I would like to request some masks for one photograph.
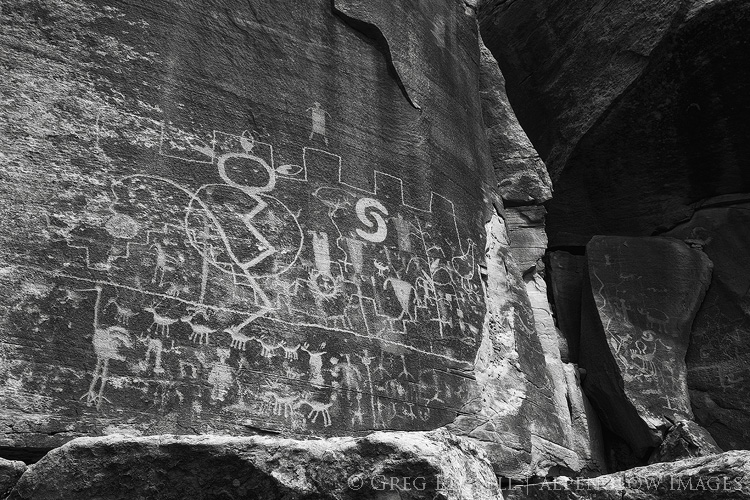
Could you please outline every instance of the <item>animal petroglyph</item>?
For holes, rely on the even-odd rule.
[[[197,343],[208,345],[209,341],[209,335],[214,333],[218,330],[209,327],[205,325],[193,322],[197,313],[192,313],[194,314],[181,317],[181,321],[189,325],[191,329],[191,333],[189,340]]]
[[[134,347],[129,332],[125,328],[114,326],[103,328],[99,323],[99,308],[101,300],[102,287],[78,291],[96,291],[96,298],[94,306],[93,333],[92,342],[96,359],[96,363],[88,392],[80,398],[86,400],[87,406],[95,405],[99,410],[103,401],[110,401],[104,397],[104,391],[109,379],[109,364],[111,360],[126,361],[126,355],[122,352],[123,348]],[[99,390],[95,391],[98,382]]]
[[[637,309],[639,313],[643,315],[650,329],[657,328],[661,333],[666,333],[666,328],[670,319],[668,315],[661,311],[656,309],[649,309],[642,307],[638,307]]]
[[[298,343],[295,347],[290,347],[282,343],[281,346],[284,352],[285,358],[288,360],[297,360],[299,356],[298,352],[302,345]]]
[[[336,394],[335,392],[331,394],[329,403],[324,403],[312,400],[311,400],[309,395],[304,396],[296,405],[296,407],[300,407],[306,405],[310,408],[310,411],[306,418],[315,424],[319,416],[322,417],[322,422],[325,428],[332,425],[331,416],[329,410],[335,404],[336,398]]]
[[[169,337],[170,331],[170,326],[178,322],[179,320],[158,313],[156,309],[156,304],[152,304],[151,306],[143,308],[144,310],[151,313],[153,317],[153,321],[149,329],[156,327],[155,329],[157,334]]]
[[[128,326],[131,319],[135,317],[138,313],[135,312],[129,308],[124,306],[120,305],[115,298],[110,298],[107,303],[107,307],[105,307],[105,310],[110,307],[114,307],[117,321],[121,324]]]

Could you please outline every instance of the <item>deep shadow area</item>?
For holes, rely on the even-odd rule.
[[[0,458],[3,458],[7,460],[14,460],[21,461],[29,465],[37,462],[54,448],[19,447],[0,447]]]
[[[747,90],[750,73],[748,58],[750,51],[750,5],[731,2],[706,9],[665,42],[653,55],[646,71],[587,134],[579,143],[555,187],[554,197],[548,204],[548,230],[551,246],[578,244],[569,234],[588,236],[595,234],[648,235],[664,232],[692,214],[692,204],[710,196],[750,191],[750,94]]]

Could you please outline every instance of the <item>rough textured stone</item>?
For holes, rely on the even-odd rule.
[[[481,451],[447,433],[394,433],[376,432],[364,438],[334,438],[327,440],[299,441],[268,437],[178,436],[79,438],[49,453],[44,459],[28,468],[10,495],[10,500],[39,500],[93,498],[105,500],[142,498],[159,499],[251,499],[382,499],[391,498],[414,499],[440,498],[460,500],[501,499],[497,482],[489,463]]]
[[[518,487],[504,494],[505,500],[573,500],[692,500],[735,499],[740,500],[750,498],[750,451],[735,451],[703,457],[641,467],[618,473],[606,475],[591,479],[578,479],[560,478],[553,482]]]
[[[480,80],[483,117],[487,132],[493,164],[498,183],[498,190],[504,201],[514,204],[540,204],[550,199],[552,195],[552,186],[546,167],[518,122],[505,92],[505,81],[496,60],[483,43],[481,49],[481,76]]]
[[[26,469],[26,465],[22,462],[0,458],[0,499],[4,499],[10,492]]]
[[[711,262],[704,254],[673,238],[645,238],[596,236],[587,246],[587,275],[584,285],[580,365],[587,371],[583,386],[607,428],[627,441],[635,455],[645,458],[661,441],[662,433],[675,421],[693,418],[688,394],[685,361],[693,320],[703,299],[711,277]]]
[[[0,194],[7,207],[0,221],[0,393],[8,405],[0,411],[0,446],[29,449],[53,447],[80,435],[129,434],[279,433],[288,436],[362,435],[376,429],[425,430],[449,424],[487,445],[500,472],[522,477],[580,463],[563,423],[562,379],[553,382],[520,269],[514,263],[500,215],[503,201],[492,197],[497,184],[482,117],[492,117],[493,152],[508,200],[542,202],[549,197],[549,180],[499,88],[480,91],[480,54],[474,4],[451,0],[401,3],[315,0],[303,9],[293,0],[268,4],[223,0],[208,6],[186,0],[121,2],[84,0],[11,0],[0,9],[0,64],[5,69],[0,104]],[[514,239],[525,271],[534,266],[546,245],[541,207],[520,208]],[[485,288],[479,273],[486,248],[484,224],[493,219],[501,247],[494,249],[492,314],[485,315]],[[481,75],[485,82],[502,78],[485,52]]]
[[[659,447],[649,459],[649,463],[666,462],[692,457],[704,456],[723,452],[705,428],[691,421],[683,420],[675,423],[668,431],[663,441]]]
[[[546,210],[541,206],[526,206],[513,208],[509,207],[505,209],[505,216],[507,223],[512,255],[523,273],[535,269],[539,261],[544,255],[547,245],[547,238],[545,230],[545,218]]]
[[[559,424],[550,416],[553,411],[548,395],[549,381],[544,369],[544,359],[534,326],[534,320],[523,280],[510,252],[506,227],[502,218],[495,215],[488,224],[487,273],[486,291],[488,307],[483,330],[483,338],[475,364],[476,382],[461,415],[448,427],[451,431],[482,443],[492,458],[496,472],[508,477],[521,478],[533,475],[532,460],[532,437],[534,433],[532,425],[559,428]],[[543,387],[544,393],[537,392],[538,387]]]
[[[488,224],[487,283],[486,287],[488,311],[485,320],[483,339],[474,369],[477,381],[460,416],[448,427],[451,431],[474,439],[486,449],[497,474],[514,480],[560,473],[585,473],[598,469],[587,453],[579,454],[579,443],[571,433],[575,432],[566,400],[567,391],[557,338],[544,292],[534,291],[537,286],[543,288],[543,281],[525,282],[511,254],[503,219],[497,216]]]
[[[696,421],[709,430],[720,446],[725,449],[750,449],[750,353],[750,261],[747,257],[750,250],[750,205],[738,197],[724,197],[712,200],[706,200],[690,221],[682,224],[668,234],[704,251],[714,264],[713,278],[705,299],[694,321],[690,348],[687,354],[688,383]]]
[[[0,268],[0,446],[51,447],[79,435],[228,432],[237,435],[265,431],[296,435],[351,435],[378,429],[432,429],[451,422],[467,399],[485,306],[478,269],[484,247],[485,203],[482,186],[491,170],[479,95],[479,45],[474,13],[461,2],[366,3],[314,0],[301,9],[297,0],[264,3],[223,0],[206,5],[192,1],[10,0],[0,9],[0,199]]]

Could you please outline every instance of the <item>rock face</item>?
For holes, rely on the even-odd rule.
[[[421,1],[395,6],[387,2],[313,1],[303,9],[293,0],[266,5],[226,0],[208,7],[188,0],[127,4],[71,0],[52,3],[12,0],[0,9],[0,60],[7,75],[0,84],[0,191],[6,204],[0,226],[0,393],[6,404],[0,411],[0,448],[49,449],[75,437],[106,434],[280,434],[291,437],[352,436],[379,430],[424,430],[447,426],[489,450],[498,472],[509,477],[597,471],[589,438],[595,427],[575,378],[567,376],[540,275],[535,270],[546,246],[543,204],[551,195],[549,176],[509,106],[498,65],[479,41],[474,6],[460,1]],[[503,200],[519,206],[503,211]]]
[[[104,500],[141,498],[166,499],[201,498],[205,499],[244,498],[283,499],[295,498],[338,499],[374,499],[395,498],[412,499],[441,498],[460,500],[500,499],[499,486],[489,463],[482,452],[446,433],[376,433],[364,438],[335,438],[327,440],[298,441],[266,437],[235,438],[218,436],[192,437],[165,436],[134,438],[115,436],[100,438],[79,438],[49,453],[43,460],[29,467],[9,496],[9,500],[98,498]]]
[[[552,195],[552,187],[546,167],[518,122],[515,113],[508,100],[505,90],[505,80],[497,62],[483,43],[481,49],[481,67],[480,79],[483,117],[487,132],[493,164],[498,183],[498,190],[505,202],[519,205],[540,204],[550,199]]]
[[[479,18],[484,42],[496,58],[504,75],[509,99],[521,124],[548,167],[554,183],[554,198],[544,205],[548,211],[546,228],[551,248],[580,255],[593,235],[673,236],[703,250],[715,264],[714,281],[697,315],[687,360],[691,404],[696,419],[724,449],[748,448],[747,367],[746,304],[748,271],[744,263],[746,225],[741,222],[750,186],[747,174],[750,96],[746,89],[750,76],[746,58],[750,20],[750,4],[735,0],[718,2],[699,0],[642,2],[570,1],[563,0],[515,2],[487,0],[480,5]],[[577,265],[572,258],[550,255],[552,288],[557,320],[569,341],[571,361],[577,360]]]
[[[553,178],[558,177],[575,145],[612,103],[646,68],[649,55],[667,34],[673,20],[680,12],[680,4],[668,1],[613,3],[602,0],[588,0],[581,2],[535,0],[521,4],[502,0],[484,0],[479,17],[485,42],[498,60],[506,79],[509,95],[521,123],[553,174]]]
[[[515,480],[536,475],[543,476],[561,473],[590,475],[604,470],[598,418],[582,393],[579,381],[567,375],[578,370],[562,362],[567,356],[567,347],[553,321],[547,298],[541,260],[546,249],[545,210],[541,205],[551,195],[548,176],[539,171],[539,159],[517,122],[504,93],[502,76],[490,54],[483,50],[481,88],[483,112],[501,199],[493,205],[511,204],[493,217],[487,225],[487,308],[482,341],[475,365],[477,384],[471,391],[464,412],[449,427],[453,432],[473,438],[488,451],[498,475]]]
[[[679,500],[744,499],[750,498],[750,454],[746,451],[736,451],[711,456],[635,468],[628,471],[615,474],[605,475],[589,480],[584,479],[572,480],[563,477],[553,482],[517,487],[503,495],[508,500],[553,500],[562,499],[597,500],[656,500],[660,499]]]
[[[354,2],[315,0],[302,9],[293,0],[261,5],[229,0],[206,6],[193,1],[137,2],[124,6],[117,2],[12,0],[0,10],[0,63],[3,68],[0,107],[0,191],[4,206],[0,226],[0,394],[0,446],[53,447],[75,436],[119,432],[135,434],[275,431],[290,435],[352,435],[379,429],[433,429],[453,421],[467,398],[485,307],[478,267],[484,251],[484,185],[492,166],[482,124],[479,91],[479,46],[474,15],[460,2],[421,2],[385,9]]]
[[[588,272],[583,295],[580,364],[587,372],[583,386],[608,428],[623,438],[637,455],[643,457],[661,442],[661,431],[671,426],[669,422],[692,419],[684,358],[688,348],[692,323],[710,282],[711,264],[705,254],[689,247],[681,241],[665,238],[594,237],[587,247],[587,262]]]
[[[565,0],[518,2],[486,0],[479,15],[484,41],[497,59],[506,78],[508,94],[519,119],[555,179],[555,195],[549,204],[549,236],[553,246],[567,245],[566,233],[645,235],[671,227],[690,214],[692,202],[711,196],[750,191],[745,165],[749,156],[747,115],[750,99],[744,88],[750,76],[745,57],[750,21],[750,6],[741,1],[712,2],[703,0],[610,2],[603,0],[572,2]]]
[[[702,424],[728,448],[747,444],[746,358],[749,281],[732,274],[750,244],[743,235],[747,198],[700,199],[750,187],[739,157],[750,153],[734,109],[750,110],[750,101],[735,82],[723,87],[711,79],[750,76],[737,62],[745,53],[750,7],[733,2],[613,2],[426,0],[403,2],[344,0],[217,1],[7,0],[0,6],[0,376],[0,455],[33,457],[80,436],[120,435],[72,442],[25,471],[11,498],[229,497],[308,498],[499,498],[495,473],[507,482],[547,476],[601,474],[620,440],[627,460],[656,462],[721,451]],[[14,484],[22,466],[0,462],[0,489]],[[712,258],[718,272],[704,304]],[[722,38],[706,32],[720,25]]]
[[[702,427],[694,422],[686,420],[682,420],[677,422],[668,430],[664,439],[660,446],[652,455],[649,460],[650,463],[667,462],[678,460],[690,457],[704,456],[719,453],[722,451],[708,432]]]
[[[575,406],[572,414],[565,397],[577,400],[583,398],[579,383],[567,384],[554,328],[541,311],[536,311],[541,293],[534,293],[533,285],[525,282],[512,256],[503,220],[496,216],[488,226],[487,285],[488,308],[483,337],[475,367],[477,381],[460,416],[447,427],[453,432],[474,439],[488,452],[498,475],[516,480],[536,475],[544,476],[561,472],[589,474],[600,469],[601,463],[596,460],[600,442],[596,441],[597,416]]]

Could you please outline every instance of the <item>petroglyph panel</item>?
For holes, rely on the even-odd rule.
[[[155,410],[162,412],[175,405],[190,408],[196,422],[203,407],[213,407],[229,420],[249,426],[300,432],[333,433],[338,429],[430,428],[448,421],[465,394],[464,379],[458,370],[472,360],[483,315],[483,291],[478,272],[478,245],[460,226],[452,200],[433,192],[426,207],[412,206],[405,197],[402,179],[376,170],[364,188],[345,176],[344,159],[330,150],[302,147],[297,165],[278,165],[272,145],[255,140],[251,134],[213,131],[208,145],[188,144],[178,157],[168,136],[163,133],[158,154],[201,171],[201,183],[142,173],[122,175],[101,188],[87,205],[89,211],[61,210],[45,215],[45,227],[53,245],[43,260],[16,261],[15,267],[36,273],[53,283],[54,308],[43,313],[65,323],[58,335],[85,349],[81,344],[87,338],[94,355],[87,377],[73,381],[80,389],[80,403],[92,411],[114,411],[123,402],[158,396]],[[90,208],[95,202],[98,212],[92,218]]]
[[[432,429],[454,420],[467,401],[484,312],[484,291],[479,271],[484,245],[480,173],[483,150],[472,142],[482,136],[478,97],[450,89],[474,88],[475,66],[459,73],[455,82],[436,73],[421,97],[424,110],[415,110],[388,71],[388,60],[333,12],[330,1],[277,2],[273,8],[240,2],[106,5],[66,0],[59,7],[78,21],[55,24],[55,45],[38,36],[38,23],[21,12],[13,20],[14,37],[40,44],[28,54],[0,36],[0,62],[12,73],[0,83],[0,122],[9,135],[0,135],[0,193],[5,204],[0,230],[0,394],[6,411],[0,415],[0,445],[48,446],[85,433],[242,433],[265,431],[299,435],[349,435],[380,429]],[[477,51],[475,24],[458,5],[450,18],[462,36],[452,42],[461,53]],[[425,67],[438,67],[456,57],[426,41],[427,56],[448,59]],[[5,18],[22,7],[13,3],[0,13]],[[60,47],[65,57],[45,57]]]

